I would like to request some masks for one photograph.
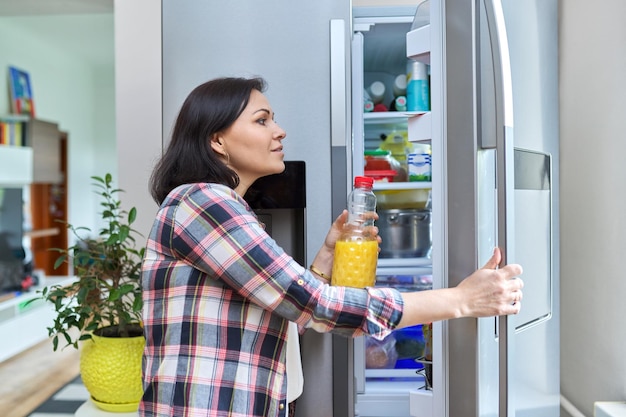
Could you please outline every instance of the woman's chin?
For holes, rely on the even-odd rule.
[[[285,171],[286,167],[284,162],[282,160],[281,163],[277,166],[277,170],[271,174],[279,174]]]

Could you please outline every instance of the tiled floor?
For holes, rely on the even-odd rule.
[[[47,401],[37,408],[29,417],[73,417],[75,412],[84,402],[88,400],[89,395],[79,376],[66,386],[62,388]]]

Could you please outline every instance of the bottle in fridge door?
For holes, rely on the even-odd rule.
[[[407,66],[407,110],[412,111],[430,111],[430,84],[428,72],[428,65],[422,62],[411,60],[409,60]]]

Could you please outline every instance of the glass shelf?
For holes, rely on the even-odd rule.
[[[430,112],[426,111],[407,111],[403,112],[393,111],[389,111],[387,112],[372,112],[364,113],[364,122],[367,126],[367,124],[380,124],[378,123],[394,124],[406,122],[409,118],[422,115]]]
[[[428,189],[432,189],[432,182],[422,181],[414,181],[412,182],[374,182],[373,189],[374,191],[391,190],[405,190]]]

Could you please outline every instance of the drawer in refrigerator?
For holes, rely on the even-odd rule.
[[[379,340],[369,337],[365,339],[365,378],[412,378],[421,379],[423,376],[424,363],[423,365],[425,342],[422,329],[422,325],[418,325],[395,331],[383,340]]]
[[[376,287],[390,287],[395,288],[402,292],[419,291],[432,289],[433,282],[431,268],[426,267],[420,268],[388,268],[383,269],[379,267],[377,270],[376,281]]]

